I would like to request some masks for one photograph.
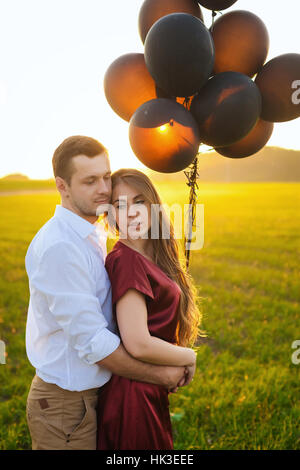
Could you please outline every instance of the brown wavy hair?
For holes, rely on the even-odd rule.
[[[97,156],[103,153],[108,153],[106,148],[101,143],[95,139],[87,136],[76,135],[67,138],[58,146],[53,155],[52,162],[54,177],[59,176],[65,180],[70,186],[72,176],[75,170],[73,162],[74,157],[82,154],[90,158]]]
[[[197,291],[192,278],[186,269],[182,258],[182,250],[174,235],[174,230],[172,222],[168,218],[163,208],[159,194],[150,179],[143,172],[133,169],[125,169],[127,168],[116,171],[111,175],[113,188],[121,181],[136,189],[150,205],[155,204],[154,209],[160,207],[158,220],[159,230],[158,239],[148,238],[152,245],[154,257],[154,261],[171,279],[177,283],[181,290],[181,294],[179,308],[179,322],[176,335],[177,344],[181,346],[193,346],[198,336],[206,336],[205,332],[200,329],[202,314],[197,305],[197,300],[201,300],[197,295]],[[119,235],[118,227],[115,220],[112,220],[112,215],[106,214],[105,220],[108,228],[117,235]],[[164,226],[169,227],[170,237],[166,239],[162,237]]]

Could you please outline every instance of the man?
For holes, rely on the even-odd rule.
[[[26,413],[33,449],[47,450],[68,449],[96,450],[96,410],[99,389],[110,379],[112,373],[136,380],[162,385],[174,391],[180,386],[188,384],[192,379],[182,367],[159,366],[140,362],[129,355],[120,342],[112,317],[111,285],[104,266],[105,248],[100,242],[96,224],[98,218],[96,212],[99,205],[110,203],[111,185],[109,158],[106,150],[97,140],[83,136],[74,136],[64,140],[54,153],[52,163],[57,188],[61,196],[61,205],[57,206],[54,216],[35,235],[27,251],[25,262],[29,279],[30,297],[26,330],[26,349],[29,360],[36,370],[27,401]]]

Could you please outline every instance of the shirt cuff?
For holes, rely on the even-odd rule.
[[[111,353],[117,349],[120,344],[120,338],[116,335],[107,329],[101,329],[92,339],[90,343],[90,352],[84,355],[81,358],[83,361],[90,365],[94,364],[99,361],[110,355]]]

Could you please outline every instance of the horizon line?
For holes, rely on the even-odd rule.
[[[0,176],[0,180],[6,178],[10,176],[21,176],[27,178],[25,179],[33,180],[37,180],[41,181],[43,180],[47,181],[56,179],[53,177],[55,176],[41,178],[37,177],[32,178],[24,173],[12,172],[4,174]],[[251,155],[253,156],[266,149],[278,149],[287,151],[300,152],[300,148],[298,149],[284,147],[273,145],[266,145],[265,147],[255,154]],[[210,150],[206,150],[202,152],[198,152],[203,155],[210,154],[210,155],[214,153],[218,155],[222,158],[228,158],[218,154],[213,148]],[[154,170],[150,170],[152,169],[146,167],[145,170],[142,166],[140,167],[135,167],[138,169],[143,170],[147,172],[151,172]]]

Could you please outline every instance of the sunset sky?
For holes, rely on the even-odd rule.
[[[143,167],[131,150],[128,138],[128,124],[115,114],[106,102],[103,90],[103,78],[107,68],[118,56],[130,52],[143,52],[143,46],[138,33],[138,14],[143,0],[9,0],[0,2],[0,36],[1,48],[0,99],[1,154],[0,177],[10,173],[21,172],[32,178],[52,178],[51,160],[53,152],[63,139],[71,135],[81,134],[95,137],[109,149],[112,170],[122,167]],[[227,12],[238,9],[248,10],[258,15],[266,24],[270,37],[270,50],[267,60],[284,53],[300,51],[300,37],[299,28],[300,0],[286,0],[282,3],[268,0],[239,0]],[[273,135],[268,144],[300,150],[300,119],[285,123],[276,124]],[[211,25],[211,12],[203,9],[206,26]]]

